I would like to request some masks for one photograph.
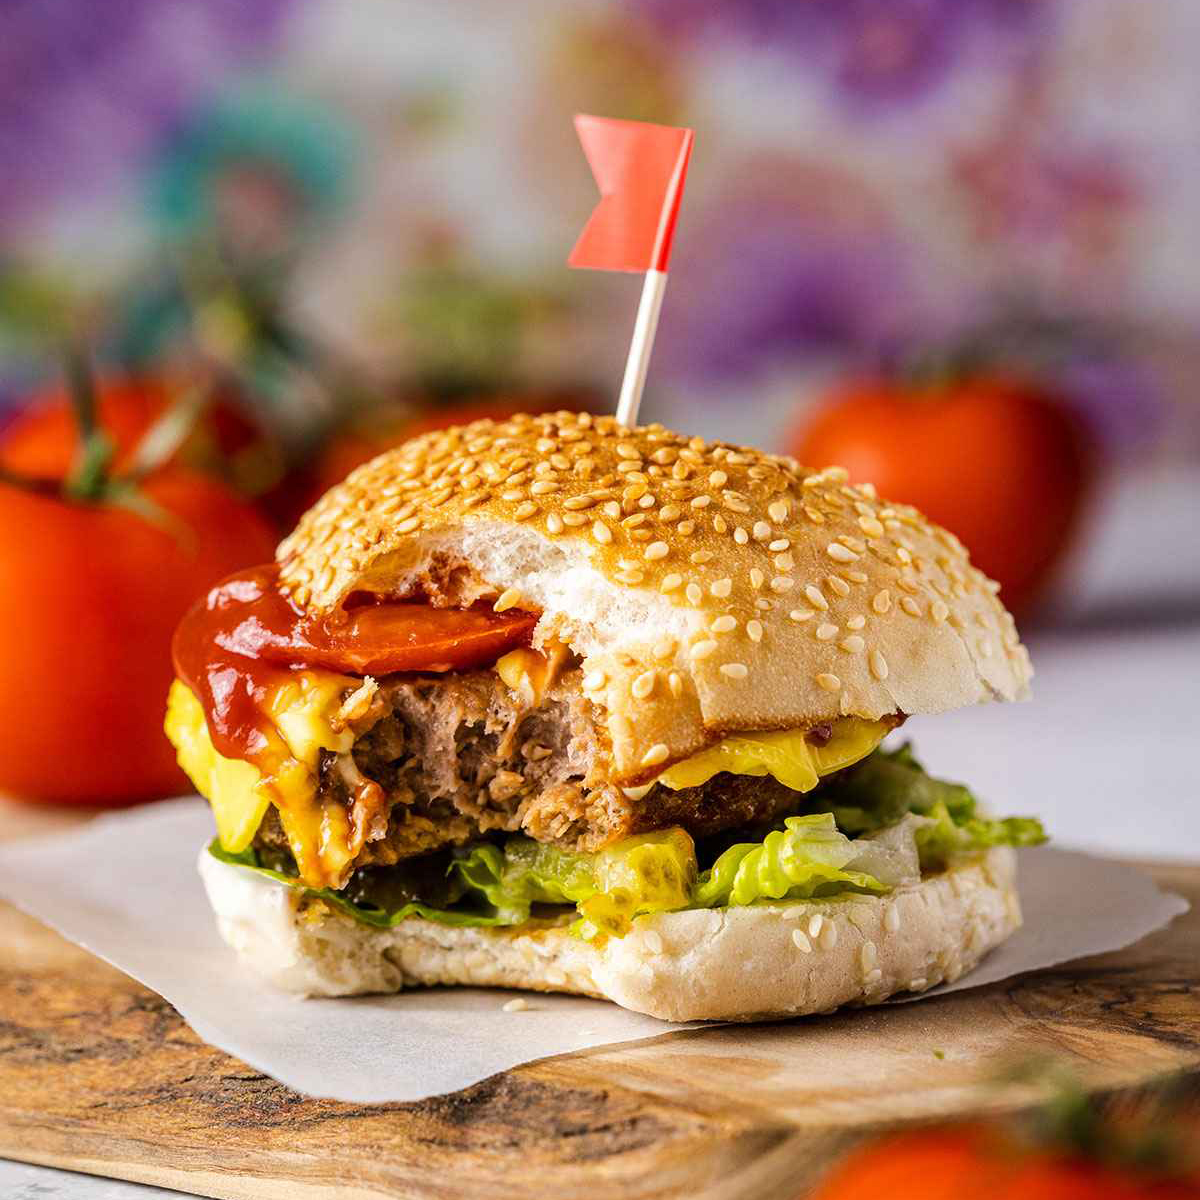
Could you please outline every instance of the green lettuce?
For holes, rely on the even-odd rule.
[[[730,846],[701,877],[695,895],[696,907],[745,906],[762,900],[807,899],[844,892],[881,893],[888,890],[879,880],[868,874],[845,868],[860,853],[854,842],[838,831],[832,813],[786,817],[783,829],[772,830],[761,841]]]
[[[319,889],[308,887],[295,875],[264,866],[253,848],[237,853],[228,852],[221,847],[218,839],[213,839],[208,848],[209,853],[220,861],[254,871],[259,875],[293,887],[366,924],[381,928],[393,927],[409,917],[417,916],[443,924],[456,926],[479,925],[506,925],[515,923],[510,914],[469,907],[440,908],[418,901],[411,900],[386,908],[362,899],[353,899],[345,893],[326,888]]]
[[[1025,817],[994,819],[978,815],[976,798],[966,786],[930,777],[916,758],[908,741],[892,751],[878,750],[860,763],[834,775],[814,793],[809,806],[831,813],[839,829],[852,836],[872,834],[899,823],[910,813],[925,819],[914,833],[923,871],[943,868],[953,854],[983,850],[1000,845],[1023,846],[1040,844],[1048,840],[1039,820]]]
[[[929,777],[906,744],[893,751],[880,751],[827,779],[808,797],[810,813],[790,817],[751,840],[703,851],[707,866],[703,871],[691,836],[680,827],[626,838],[596,853],[577,853],[516,836],[357,872],[343,891],[307,888],[286,859],[267,862],[253,849],[229,854],[215,839],[208,849],[216,858],[301,890],[364,924],[386,929],[414,916],[453,926],[516,926],[538,915],[534,906],[555,906],[554,919],[564,920],[564,909],[575,908],[574,932],[588,940],[624,935],[637,915],[690,908],[728,907],[855,894],[879,895],[918,878],[918,870],[940,870],[954,855],[1002,845],[1033,845],[1047,840],[1039,822],[1031,818],[990,819],[979,815],[975,798],[966,787]]]

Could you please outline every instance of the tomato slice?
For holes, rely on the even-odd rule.
[[[513,609],[499,614],[485,606],[464,610],[440,608],[413,602],[366,603],[323,619],[305,615],[278,589],[278,569],[271,565],[255,568],[225,580],[191,611],[175,634],[176,671],[186,680],[203,676],[219,661],[226,661],[239,673],[254,673],[256,663],[278,668],[321,667],[350,675],[383,674],[405,671],[444,672],[488,665],[513,648],[527,643],[539,614]]]
[[[322,630],[303,653],[304,662],[349,674],[380,675],[405,671],[443,672],[467,669],[491,663],[510,650],[527,642],[539,615],[517,610],[496,613],[488,609],[454,610],[413,603],[384,603],[351,610],[343,624]]]

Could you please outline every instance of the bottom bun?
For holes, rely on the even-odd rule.
[[[415,986],[468,985],[566,992],[606,998],[629,1009],[670,1021],[747,1020],[825,1012],[843,1005],[877,1003],[899,992],[918,992],[961,976],[1021,925],[1014,850],[1003,847],[963,859],[945,871],[887,895],[652,914],[638,918],[629,934],[598,947],[573,936],[564,925],[531,923],[515,928],[453,927],[414,917],[386,930],[361,924],[285,885],[201,853],[200,869],[222,936],[252,970],[280,989],[313,997],[401,991]]]

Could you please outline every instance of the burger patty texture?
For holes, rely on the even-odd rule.
[[[355,727],[359,734],[348,753],[321,752],[319,802],[346,807],[352,824],[365,831],[355,867],[392,865],[405,858],[477,839],[481,834],[523,832],[537,840],[589,852],[628,835],[678,825],[698,837],[782,816],[803,804],[803,796],[770,777],[719,773],[700,786],[675,790],[659,784],[630,794],[606,779],[610,757],[601,714],[583,694],[581,670],[573,666],[560,674],[537,701],[510,688],[493,669],[383,680]],[[259,829],[255,843],[261,848],[285,848],[288,841],[273,807]],[[828,727],[817,726],[807,735],[817,745],[828,736]]]

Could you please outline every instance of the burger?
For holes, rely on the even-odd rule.
[[[1031,668],[1010,616],[954,536],[833,468],[813,471],[788,458],[581,413],[550,413],[434,431],[373,459],[324,496],[280,546],[276,562],[224,581],[199,602],[177,630],[167,728],[183,767],[213,807],[217,838],[200,853],[200,871],[222,935],[249,968],[285,990],[326,997],[452,984],[584,993],[668,1020],[757,1018],[817,1012],[923,990],[965,973],[1021,924],[1013,846],[1044,839],[1036,820],[985,816],[968,788],[932,777],[894,732],[910,718],[1026,694]]]

